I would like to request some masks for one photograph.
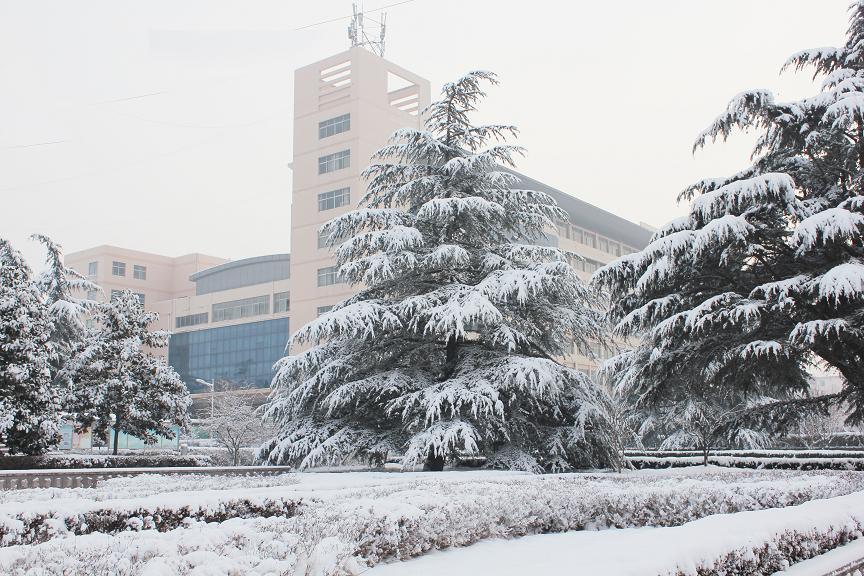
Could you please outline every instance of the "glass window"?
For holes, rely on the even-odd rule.
[[[135,295],[138,299],[142,306],[144,306],[145,302],[145,295],[142,293],[135,293]]]
[[[573,227],[572,234],[573,238],[576,242],[585,244],[584,243],[583,231],[581,228]]]
[[[88,276],[96,276],[98,271],[98,262],[94,261],[95,262],[89,262],[88,267]]]
[[[318,171],[319,175],[350,167],[350,149],[348,150],[344,150],[327,155],[319,157],[318,162]]]
[[[140,265],[133,265],[133,275],[134,279],[142,280],[146,280],[146,276],[147,270],[146,266]]]
[[[622,252],[621,250],[621,246],[618,242],[610,241],[610,251],[613,255],[617,256],[621,256]]]
[[[112,289],[110,293],[110,299],[113,300],[123,292],[120,290]]]
[[[343,281],[338,273],[338,269],[335,265],[330,267],[327,267],[318,269],[317,276],[318,286],[320,287],[332,285],[339,283]]]
[[[347,187],[318,194],[318,210],[323,211],[338,208],[350,204],[350,188]]]
[[[290,292],[281,292],[273,294],[273,309],[274,313],[287,312],[290,310]]]
[[[112,263],[112,275],[117,276],[125,276],[126,266],[124,262],[114,261]]]
[[[321,317],[320,316],[328,312],[333,309],[334,306],[330,305],[328,306],[321,306],[317,307],[317,316]]]
[[[328,242],[329,234],[325,233],[324,231],[319,229],[318,234],[317,245],[319,249],[328,248]]]
[[[98,290],[88,290],[87,293],[87,300],[91,300],[93,301],[97,300],[98,296]]]
[[[350,130],[350,114],[344,114],[330,119],[319,122],[319,139],[321,139],[341,133]]]
[[[592,247],[596,248],[596,235],[593,233],[585,231],[584,234],[584,244]]]
[[[606,253],[610,253],[610,250],[609,243],[608,239],[601,237],[599,240],[599,248],[602,252]]]
[[[262,296],[214,304],[212,306],[212,317],[214,322],[236,319],[265,314],[269,313],[269,295]]]
[[[181,316],[176,317],[175,325],[177,328],[181,328],[191,326],[202,324],[206,324],[208,321],[208,313],[206,312],[194,314]]]

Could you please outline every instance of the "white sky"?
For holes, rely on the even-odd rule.
[[[214,0],[0,0],[0,235],[8,238],[37,265],[42,253],[27,237],[34,232],[47,233],[71,251],[105,243],[175,256],[194,251],[235,258],[289,250],[293,69],[348,48],[345,20],[297,31],[298,27],[351,13],[350,0],[257,0],[253,2]],[[684,212],[674,201],[679,190],[699,178],[729,174],[747,165],[750,138],[742,137],[691,155],[692,141],[738,91],[770,87],[780,100],[797,98],[814,91],[808,74],[777,74],[786,57],[799,49],[843,43],[848,0],[681,0],[565,2],[558,0],[416,0],[389,9],[387,58],[431,80],[433,90],[469,70],[481,68],[498,72],[502,85],[494,89],[478,120],[517,124],[529,156],[518,167],[531,176],[634,221],[659,225]],[[396,0],[365,1],[369,10]]]

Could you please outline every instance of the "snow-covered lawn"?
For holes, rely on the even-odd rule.
[[[681,525],[713,514],[789,506],[864,490],[864,474],[849,472],[799,472],[734,470],[708,467],[618,474],[574,474],[537,476],[520,473],[478,471],[431,474],[362,472],[288,475],[267,478],[145,477],[113,479],[94,489],[39,489],[1,494],[0,527],[5,547],[0,548],[0,574],[29,574],[39,567],[43,574],[269,574],[306,575],[352,574],[386,561],[410,558],[438,549],[473,544],[482,540],[577,530]],[[154,523],[153,515],[187,514],[189,510],[203,511],[221,522],[184,521],[165,532],[143,529]],[[660,533],[663,528],[580,533],[571,537],[591,539],[602,535]],[[270,517],[230,517],[261,509],[279,502],[284,512]],[[91,533],[90,518],[112,528],[108,533]],[[854,494],[848,504],[864,511],[864,495]]]

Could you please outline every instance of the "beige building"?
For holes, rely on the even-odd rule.
[[[353,289],[339,280],[331,254],[319,239],[319,228],[323,223],[355,207],[366,189],[361,174],[374,154],[397,128],[420,127],[419,111],[430,103],[430,82],[360,47],[354,48],[299,69],[295,73],[293,178],[291,220],[291,270],[294,326],[300,327],[351,294]]]
[[[141,294],[146,308],[160,312],[160,325],[173,331],[167,358],[193,391],[203,390],[196,380],[227,380],[256,387],[266,387],[272,377],[272,364],[281,357],[292,326],[297,329],[355,291],[340,281],[332,255],[318,237],[321,224],[356,207],[366,189],[361,174],[372,156],[398,127],[420,127],[420,112],[430,101],[430,82],[360,47],[348,50],[295,71],[294,152],[290,243],[292,252],[231,261],[196,254],[172,258],[104,246],[68,255],[67,262],[103,286],[106,293],[127,288]],[[651,231],[521,174],[520,187],[542,190],[553,196],[569,214],[571,220],[550,231],[547,241],[582,256],[572,261],[586,281],[596,268],[621,255],[646,246]],[[596,369],[596,362],[573,354],[565,363],[589,373]],[[609,353],[598,348],[595,352],[601,359]]]

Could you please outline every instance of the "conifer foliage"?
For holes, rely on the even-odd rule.
[[[261,448],[266,461],[307,466],[361,459],[381,462],[388,454],[403,453],[403,466],[423,465],[440,470],[445,461],[464,454],[487,456],[490,466],[531,470],[561,470],[589,464],[608,464],[613,456],[598,420],[607,399],[584,375],[555,361],[574,346],[589,355],[589,340],[604,337],[594,293],[580,281],[561,250],[543,245],[545,231],[568,217],[546,193],[518,188],[518,178],[506,169],[523,150],[505,142],[517,129],[504,125],[474,126],[468,118],[484,95],[482,83],[498,83],[491,72],[473,72],[443,88],[442,97],[425,111],[425,128],[398,130],[364,173],[369,185],[360,207],[327,223],[323,229],[334,249],[343,279],[362,288],[359,293],[295,332],[289,344],[294,354],[280,360],[266,414],[280,425],[279,434]]]
[[[72,404],[81,426],[92,427],[94,434],[105,435],[110,427],[114,427],[113,452],[117,454],[117,439],[121,431],[149,442],[156,440],[156,436],[173,437],[171,425],[188,426],[187,408],[190,402],[185,385],[178,375],[163,359],[155,357],[148,350],[163,348],[167,345],[168,333],[163,331],[150,331],[149,326],[159,317],[154,313],[145,311],[137,296],[128,289],[112,296],[110,302],[100,303],[95,319],[98,326],[73,351],[73,360],[67,365],[65,377],[75,385]]]
[[[808,50],[793,56],[783,68],[812,68],[822,84],[817,95],[792,102],[778,102],[766,89],[740,93],[695,142],[694,151],[737,130],[758,132],[752,166],[730,177],[703,180],[685,189],[678,199],[691,202],[688,216],[664,226],[642,252],[625,256],[596,272],[595,281],[612,292],[612,316],[619,336],[643,338],[640,346],[615,358],[608,366],[618,385],[632,393],[643,407],[680,408],[693,399],[693,385],[703,392],[698,400],[717,413],[726,412],[725,429],[729,434],[754,439],[753,429],[780,429],[809,408],[825,409],[826,402],[845,401],[851,405],[854,422],[864,418],[864,186],[864,2],[853,3],[847,41],[843,47]],[[841,394],[819,399],[808,398],[808,368],[815,361],[837,369],[846,381]]]
[[[51,381],[50,365],[53,358],[53,349],[50,343],[52,324],[47,306],[22,255],[5,240],[0,239],[0,441],[13,453],[39,454],[59,440],[59,400]]]

